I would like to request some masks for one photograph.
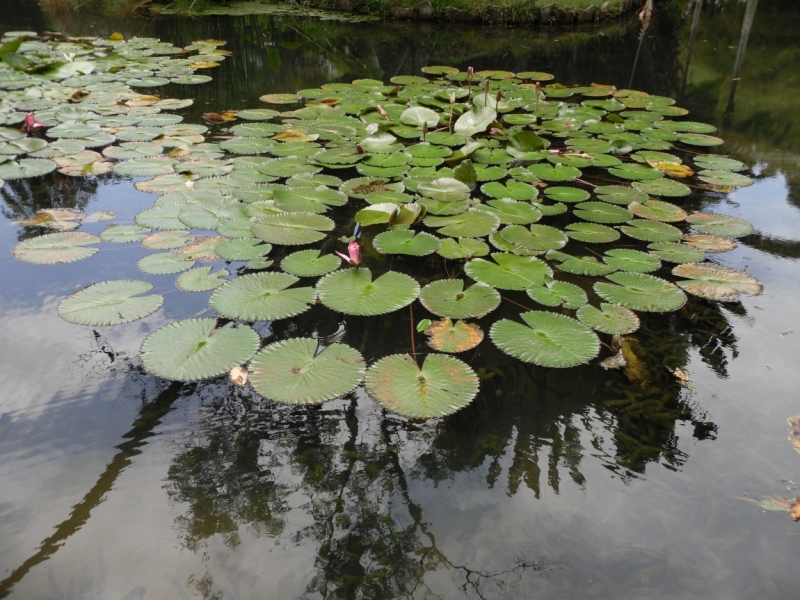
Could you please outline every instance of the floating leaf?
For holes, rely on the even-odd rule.
[[[620,235],[618,231],[607,226],[594,223],[575,223],[567,226],[565,230],[566,235],[575,240],[588,243],[610,243],[619,239]]]
[[[316,296],[314,288],[308,287],[286,289],[300,279],[286,273],[270,273],[258,273],[237,277],[216,290],[210,300],[210,307],[223,317],[248,321],[265,321],[283,319],[303,313],[314,303]]]
[[[684,220],[687,215],[685,211],[676,205],[667,202],[656,200],[647,200],[641,203],[639,202],[633,202],[628,206],[628,210],[637,216],[646,219],[664,222],[678,222]]]
[[[532,225],[528,228],[517,225],[511,225],[500,231],[501,237],[508,242],[530,250],[541,251],[559,249],[566,245],[568,238],[564,233],[554,227],[543,225]]]
[[[738,218],[725,215],[698,212],[690,215],[685,219],[692,225],[693,229],[705,234],[736,238],[746,236],[753,232],[754,228],[750,223]]]
[[[173,249],[182,247],[186,244],[194,240],[195,236],[189,234],[187,230],[182,229],[180,230],[172,230],[159,232],[148,236],[142,240],[142,244],[145,248],[158,250]]]
[[[424,307],[432,313],[442,317],[449,317],[454,319],[477,318],[484,316],[497,308],[501,299],[500,295],[494,288],[482,283],[476,283],[465,290],[463,280],[456,279],[454,280],[442,280],[434,282],[424,287],[420,293],[420,300]]]
[[[650,181],[636,181],[631,185],[641,192],[657,196],[678,197],[687,196],[691,191],[689,187],[679,182],[668,179],[659,179]]]
[[[424,223],[427,227],[438,228],[438,234],[453,237],[483,237],[497,230],[500,224],[499,218],[493,214],[483,211],[471,209],[459,214],[451,216],[429,216],[425,218]]]
[[[292,212],[307,212],[320,214],[326,212],[330,206],[344,206],[347,202],[347,196],[342,192],[326,188],[299,188],[276,189],[273,195],[276,207],[281,210]]]
[[[686,244],[705,252],[714,253],[728,252],[736,248],[737,244],[732,240],[722,236],[699,234],[688,234],[683,236],[682,241]]]
[[[523,290],[532,285],[542,285],[547,277],[552,277],[552,271],[548,265],[535,257],[501,253],[495,253],[491,255],[495,262],[477,258],[473,259],[466,263],[465,271],[468,276],[477,281],[496,288],[514,290]]]
[[[760,295],[763,290],[762,284],[753,276],[745,272],[722,265],[703,263],[693,263],[689,264],[681,264],[673,268],[672,272],[674,276],[686,278],[690,281],[678,281],[677,284],[687,292],[704,298],[726,302],[738,301],[740,292],[750,295]]]
[[[12,253],[15,259],[33,264],[50,265],[70,263],[87,258],[95,254],[99,249],[86,247],[100,242],[101,238],[85,232],[65,232],[49,234],[27,239],[19,243],[13,248]]]
[[[523,361],[546,367],[563,368],[579,365],[587,362],[598,354],[600,345],[597,335],[590,329],[576,320],[564,315],[538,311],[527,311],[520,315],[524,321],[525,325],[508,319],[503,319],[495,323],[490,330],[490,338],[502,351]]]
[[[152,158],[142,158],[125,161],[117,164],[114,168],[115,172],[119,174],[140,177],[150,177],[172,173],[174,172],[173,165],[175,161],[166,157],[156,157]]]
[[[403,254],[417,256],[425,256],[434,252],[439,249],[441,242],[436,236],[423,232],[416,233],[410,230],[393,230],[381,233],[373,239],[373,244],[374,248],[383,254]]]
[[[744,170],[747,168],[745,164],[737,160],[722,156],[714,155],[701,155],[693,157],[694,162],[702,169],[720,171],[739,171]]]
[[[399,414],[416,418],[431,418],[449,415],[469,404],[478,392],[479,386],[478,377],[471,368],[464,363],[452,357],[438,354],[429,354],[420,369],[412,357],[406,354],[389,356],[380,360],[369,369],[366,375],[366,386],[368,391],[381,406]]]
[[[581,176],[581,171],[576,168],[564,165],[551,165],[543,163],[531,165],[528,169],[533,174],[545,181],[551,181],[560,182],[573,180]]]
[[[453,202],[469,198],[470,194],[470,188],[463,183],[455,179],[446,177],[433,180],[427,183],[422,183],[418,186],[417,191],[424,196],[438,201],[447,202]]]
[[[484,336],[482,329],[478,325],[461,321],[453,322],[448,318],[434,322],[425,329],[425,333],[429,338],[427,342],[430,347],[440,352],[451,353],[457,353],[469,350],[480,344]]]
[[[299,103],[303,101],[301,96],[294,94],[268,94],[260,97],[259,100],[266,103],[279,105]]]
[[[599,276],[608,274],[617,270],[615,268],[600,262],[596,258],[589,256],[584,257],[571,257],[563,261],[559,267],[560,270],[569,273],[580,275]]]
[[[150,283],[134,280],[114,280],[88,286],[62,300],[58,307],[58,314],[66,321],[80,325],[99,326],[116,325],[131,322],[145,317],[155,312],[163,303],[163,296],[159,295],[140,296],[154,287]]]
[[[300,277],[314,277],[324,275],[339,268],[341,261],[335,254],[328,254],[320,256],[320,250],[316,250],[312,249],[295,252],[285,257],[281,262],[281,268],[288,273]]]
[[[400,116],[400,121],[405,124],[416,127],[422,127],[424,122],[432,131],[439,122],[439,114],[432,110],[427,108],[415,106],[406,109]]]
[[[538,196],[538,190],[534,187],[526,183],[510,180],[505,184],[495,181],[486,183],[481,187],[481,191],[485,194],[494,198],[506,198],[519,201],[530,200]]]
[[[586,191],[579,188],[560,186],[554,186],[552,187],[548,187],[545,191],[545,195],[549,198],[555,201],[573,203],[582,202],[588,199],[591,195]]]
[[[539,221],[543,215],[540,210],[529,203],[516,201],[509,198],[488,201],[486,205],[479,205],[477,208],[493,214],[499,218],[501,224],[518,224],[523,225],[533,223]]]
[[[636,310],[647,312],[666,312],[676,310],[682,307],[686,301],[686,296],[676,285],[648,274],[619,272],[610,274],[605,277],[615,284],[599,282],[594,285],[594,290],[600,297],[608,302]]]
[[[189,269],[194,266],[195,261],[188,258],[180,253],[166,252],[153,254],[144,257],[137,262],[137,268],[142,272],[153,275],[165,275],[178,273]]]
[[[446,238],[441,241],[441,246],[437,251],[438,254],[448,259],[463,259],[475,257],[484,256],[489,253],[489,246],[484,242],[470,238],[460,238],[456,239],[450,238]]]
[[[699,179],[711,185],[723,187],[745,187],[754,184],[754,178],[724,170],[705,170],[698,173]]]
[[[252,238],[243,238],[219,243],[215,249],[216,253],[223,259],[235,261],[246,261],[266,255],[273,247],[269,244],[262,244],[260,240]]]
[[[475,108],[461,115],[456,121],[454,125],[454,131],[465,136],[472,136],[478,133],[483,132],[497,119],[497,112],[489,106]]]
[[[619,228],[625,234],[637,240],[652,242],[659,242],[676,241],[682,238],[682,232],[675,227],[662,222],[646,220],[633,220],[626,225]]]
[[[17,161],[9,161],[0,163],[0,180],[4,179],[9,180],[36,177],[52,172],[57,166],[54,162],[44,159],[28,158]]]
[[[332,344],[317,354],[319,340],[308,338],[293,338],[268,345],[256,354],[250,365],[250,382],[254,389],[267,398],[287,404],[307,404],[323,402],[348,393],[361,382],[365,371],[364,359],[355,349],[340,343]]]
[[[602,303],[599,308],[589,305],[581,307],[577,312],[577,318],[586,325],[597,331],[604,333],[615,335],[624,335],[636,331],[639,327],[640,323],[639,319],[634,312],[627,308],[612,304]]]
[[[251,226],[253,234],[265,241],[273,244],[290,245],[301,245],[315,242],[325,237],[324,231],[332,231],[335,225],[333,221],[325,216],[309,213],[299,212],[273,215],[262,218]]]
[[[407,275],[391,271],[385,273],[373,281],[371,270],[364,268],[355,268],[336,271],[323,277],[317,284],[317,292],[322,303],[332,309],[345,314],[370,316],[393,312],[411,303],[419,294],[420,289],[418,283]]]
[[[585,305],[587,302],[587,296],[583,289],[574,284],[562,281],[551,281],[542,286],[531,286],[526,291],[529,296],[535,301],[545,306],[556,307],[562,306],[568,309],[575,309]]]
[[[672,242],[657,242],[649,245],[650,254],[666,262],[679,263],[689,263],[700,262],[705,259],[705,254],[703,251],[685,244]]]
[[[633,218],[633,213],[626,209],[615,205],[603,202],[583,202],[575,206],[574,214],[580,218],[589,221],[599,223],[619,223],[628,221]]]
[[[607,264],[620,271],[636,272],[645,273],[656,271],[661,267],[661,261],[656,257],[644,252],[624,248],[608,250],[603,259]]]
[[[221,269],[211,273],[212,266],[206,266],[189,270],[183,273],[177,278],[176,283],[177,287],[183,291],[196,292],[208,291],[216,288],[225,283],[225,277],[231,274],[228,270]]]
[[[218,376],[229,372],[233,367],[245,363],[257,350],[260,342],[258,334],[248,326],[229,324],[221,328],[217,328],[217,319],[213,318],[189,319],[172,323],[155,331],[144,341],[141,354],[144,365],[151,373],[164,378],[180,381],[194,381]]]
[[[100,237],[103,241],[113,243],[125,243],[138,242],[144,239],[151,230],[148,228],[135,225],[130,225],[126,226],[112,226],[101,232]]]
[[[660,171],[649,166],[637,164],[628,163],[607,169],[609,173],[617,177],[627,179],[640,181],[655,180],[662,178],[664,174]]]
[[[628,205],[634,202],[646,202],[649,198],[647,194],[631,187],[621,186],[601,186],[594,189],[595,194],[603,201],[615,204]]]

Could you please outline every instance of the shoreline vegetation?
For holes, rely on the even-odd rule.
[[[516,25],[545,25],[591,23],[613,19],[638,9],[641,4],[640,0],[329,0],[298,0],[277,3],[363,15],[370,15],[390,20],[433,21],[461,23],[486,23]],[[196,0],[192,2],[178,0],[171,3],[154,2],[148,4],[147,8],[151,14],[159,14],[166,9],[172,14],[199,15],[219,2]]]

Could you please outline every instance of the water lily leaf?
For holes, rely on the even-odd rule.
[[[170,174],[159,176],[147,181],[138,181],[133,186],[140,191],[151,193],[164,193],[180,191],[187,188],[187,184],[190,184],[196,176],[185,174]]]
[[[692,247],[686,244],[671,242],[657,242],[649,245],[650,254],[666,262],[679,263],[689,263],[700,262],[705,259],[705,253],[701,250]]]
[[[647,273],[658,270],[661,266],[661,261],[657,258],[647,253],[635,250],[621,248],[623,249],[613,249],[606,252],[603,260],[609,265],[620,271]]]
[[[231,274],[228,270],[221,269],[211,273],[212,266],[207,266],[192,269],[183,273],[177,278],[176,283],[177,287],[183,291],[196,292],[208,291],[216,288],[225,283],[225,277]]]
[[[740,293],[751,295],[760,295],[763,291],[763,286],[756,278],[745,272],[722,265],[703,263],[688,263],[679,265],[673,268],[672,272],[674,276],[687,278],[687,280],[676,282],[680,287],[691,294],[713,300],[728,302],[738,301]]]
[[[336,271],[323,277],[317,284],[317,292],[322,303],[333,310],[346,314],[371,316],[393,312],[411,303],[419,294],[419,285],[413,278],[390,270],[373,281],[371,272],[365,268],[355,268]]]
[[[566,316],[549,312],[530,311],[520,314],[525,324],[505,319],[495,322],[490,331],[490,336],[494,344],[504,352],[523,361],[546,367],[563,368],[575,366],[588,362],[598,354],[600,345],[598,336],[590,329],[576,320]]]
[[[599,308],[589,305],[581,307],[577,312],[577,317],[581,322],[595,330],[604,333],[615,335],[623,335],[631,333],[637,330],[640,325],[640,321],[634,312],[627,308],[612,304],[602,303]]]
[[[146,248],[160,250],[173,249],[185,246],[185,244],[194,240],[195,236],[191,235],[188,231],[184,229],[172,230],[158,232],[145,237],[142,241],[142,245]]]
[[[595,223],[577,223],[566,226],[565,231],[566,235],[575,240],[588,243],[608,243],[616,241],[620,238],[620,233],[616,230],[606,226]]]
[[[554,186],[552,187],[548,187],[545,191],[545,195],[549,198],[555,201],[573,203],[582,202],[588,199],[591,196],[588,192],[579,188],[560,186]]]
[[[380,360],[369,369],[366,375],[366,386],[368,391],[378,404],[396,413],[415,418],[431,418],[449,415],[468,405],[478,392],[479,386],[478,378],[474,371],[464,363],[450,356],[438,354],[427,354],[421,369],[411,355],[390,355]]]
[[[621,186],[603,186],[595,188],[594,192],[599,198],[606,202],[623,205],[629,205],[634,202],[642,203],[649,199],[647,194],[631,187]]]
[[[261,96],[259,100],[266,103],[278,105],[295,104],[303,101],[302,97],[296,94],[290,94],[282,93],[280,94],[269,94]]]
[[[407,125],[417,127],[422,127],[423,123],[427,123],[428,127],[432,130],[439,122],[439,114],[431,109],[417,106],[406,109],[400,116],[400,121]]]
[[[342,185],[342,180],[337,177],[329,175],[321,174],[302,173],[288,178],[286,184],[290,187],[305,187],[318,188],[319,186],[334,187],[338,187]]]
[[[305,250],[296,252],[285,257],[281,262],[281,268],[286,272],[299,277],[314,277],[324,275],[339,268],[341,261],[335,254],[328,254],[320,256],[320,250],[313,250]]]
[[[58,307],[58,314],[66,321],[80,325],[99,326],[116,325],[131,322],[145,317],[155,312],[163,303],[163,296],[159,295],[140,296],[154,287],[147,282],[134,280],[114,280],[91,285],[63,299]]]
[[[249,326],[228,324],[221,328],[217,328],[217,319],[213,318],[189,319],[172,323],[155,331],[144,342],[141,353],[142,360],[146,369],[157,376],[179,381],[194,381],[218,376],[229,372],[233,367],[245,363],[257,351],[260,341],[258,334]]]
[[[483,132],[497,119],[497,112],[492,108],[488,106],[483,106],[464,113],[457,119],[454,125],[454,133],[470,136]]]
[[[649,181],[635,181],[632,186],[643,193],[657,196],[680,197],[689,195],[691,191],[689,187],[679,182],[668,179],[660,179]]]
[[[686,296],[677,286],[662,279],[642,273],[617,272],[605,276],[614,283],[597,282],[594,286],[594,290],[600,297],[608,302],[644,312],[668,312],[681,308],[686,301]]]
[[[733,240],[722,236],[701,234],[688,234],[683,236],[683,243],[708,253],[718,253],[731,251],[738,246]]]
[[[486,205],[480,205],[476,207],[479,210],[486,211],[497,216],[501,224],[517,224],[521,225],[530,224],[539,221],[542,216],[541,210],[528,203],[516,201],[509,198],[493,200],[488,201]]]
[[[560,182],[573,180],[581,176],[581,171],[576,168],[564,165],[553,165],[543,163],[539,164],[529,165],[528,170],[536,176],[545,181],[551,181]]]
[[[288,288],[299,280],[297,277],[283,273],[268,272],[241,276],[227,282],[213,293],[210,300],[210,307],[223,317],[248,321],[268,321],[289,318],[305,312],[316,299],[315,291],[312,287]]]
[[[723,170],[703,170],[698,173],[699,179],[711,185],[725,187],[744,187],[752,185],[755,182],[753,178],[734,172]]]
[[[75,123],[69,123],[56,126],[47,130],[47,135],[52,138],[84,138],[101,132],[100,126],[95,124]]]
[[[574,284],[562,281],[551,281],[542,286],[530,286],[526,291],[530,298],[543,305],[551,307],[557,307],[561,306],[568,309],[576,309],[586,304],[588,300],[586,294],[583,289]]]
[[[372,205],[357,212],[353,219],[362,226],[390,223],[395,223],[399,214],[400,208],[398,205],[390,202],[386,202]]]
[[[209,200],[192,203],[184,207],[178,215],[178,219],[186,226],[197,229],[212,230],[216,229],[221,222],[230,219],[244,218],[247,216],[244,204],[234,201],[221,199],[223,200]]]
[[[195,261],[188,258],[181,253],[167,252],[148,255],[144,257],[137,262],[137,268],[142,272],[153,275],[162,275],[173,274],[188,270],[195,265]]]
[[[382,178],[368,177],[363,177],[352,179],[344,182],[339,189],[349,197],[362,199],[371,194],[377,192],[402,192],[405,190],[403,183],[394,183]]]
[[[538,189],[526,183],[510,180],[505,184],[495,181],[489,182],[481,186],[481,191],[489,197],[501,199],[511,199],[520,201],[531,200],[538,196]]]
[[[715,146],[723,144],[725,142],[721,138],[709,135],[688,133],[686,134],[679,135],[678,140],[683,143],[688,145],[708,147],[709,146]]]
[[[269,253],[272,247],[270,244],[263,244],[260,240],[253,238],[242,238],[219,243],[215,249],[216,253],[223,259],[234,261],[245,261],[260,257]]]
[[[741,171],[747,168],[745,164],[737,160],[722,156],[716,155],[702,155],[693,157],[694,162],[702,169],[718,171]]]
[[[441,246],[437,251],[438,254],[448,259],[463,259],[488,255],[489,251],[488,245],[482,241],[470,238],[460,238],[456,239],[450,238],[446,238],[441,241]]]
[[[126,226],[112,226],[101,232],[100,237],[103,241],[113,243],[125,243],[138,242],[144,239],[151,230],[148,228],[135,225],[130,225]]]
[[[482,317],[496,309],[501,299],[500,295],[494,288],[480,282],[472,285],[465,290],[463,280],[442,280],[434,282],[424,287],[420,293],[420,300],[424,307],[432,313],[442,317],[448,317],[453,319],[476,318]]]
[[[614,272],[617,269],[598,261],[596,258],[589,256],[584,257],[571,257],[563,261],[559,267],[561,271],[578,275],[600,276]]]
[[[151,158],[139,158],[122,162],[115,165],[114,170],[117,174],[128,175],[138,177],[149,177],[168,174],[174,172],[173,165],[175,161],[166,157],[155,157]]]
[[[365,371],[364,359],[355,349],[340,343],[333,343],[317,354],[319,340],[308,338],[295,338],[270,344],[257,353],[250,365],[250,381],[253,388],[265,397],[287,404],[309,404],[323,402],[348,393],[361,382]]]
[[[495,253],[491,255],[495,262],[477,258],[471,260],[465,264],[465,271],[468,276],[477,281],[496,288],[514,290],[523,290],[532,285],[542,285],[547,277],[552,277],[552,271],[546,263],[532,256],[521,256],[505,253]]]
[[[221,150],[241,155],[253,155],[266,153],[277,143],[267,138],[257,137],[240,137],[223,141],[219,146]]]
[[[632,220],[627,225],[619,227],[621,231],[632,238],[643,241],[655,242],[679,241],[682,236],[682,232],[675,227],[662,222],[646,220]]]
[[[307,163],[305,158],[301,157],[284,157],[270,160],[261,165],[257,169],[259,172],[269,176],[278,177],[289,177],[304,173],[318,173],[322,168]]]
[[[619,223],[628,221],[634,217],[632,212],[619,206],[603,202],[583,202],[575,206],[574,214],[582,219],[597,223]]]
[[[690,214],[686,219],[692,226],[692,228],[702,233],[713,235],[736,238],[748,235],[754,231],[753,226],[744,220],[729,216],[711,213],[698,213]]]
[[[17,161],[10,161],[0,163],[0,179],[10,180],[35,177],[41,176],[51,172],[56,169],[56,163],[45,159],[28,158]]]
[[[373,239],[373,244],[374,248],[383,254],[403,254],[417,256],[425,256],[434,252],[439,249],[441,242],[436,236],[423,232],[416,233],[410,230],[393,230],[381,233]]]
[[[294,188],[276,189],[274,193],[275,205],[279,209],[290,212],[305,212],[321,214],[327,211],[329,206],[344,206],[347,202],[347,195],[339,191],[325,187],[311,188]]]
[[[507,227],[500,231],[500,236],[508,242],[527,249],[535,251],[542,251],[559,249],[566,245],[568,238],[562,231],[550,226],[534,224],[527,228],[517,225],[512,225]]]
[[[245,264],[245,268],[252,270],[261,270],[266,269],[272,266],[274,262],[273,260],[269,260],[265,257],[257,257],[259,258],[252,259]]]
[[[656,200],[647,200],[643,202],[633,202],[628,206],[628,210],[637,216],[646,219],[664,222],[678,222],[684,220],[687,215],[683,209],[673,204],[667,202]]]
[[[12,253],[15,259],[33,264],[48,265],[71,263],[87,258],[95,254],[99,249],[86,247],[100,242],[101,238],[85,232],[61,232],[30,238],[19,243],[13,248]]]
[[[484,336],[482,329],[478,325],[462,321],[452,322],[448,317],[441,320],[433,322],[424,331],[428,338],[427,342],[430,347],[440,352],[449,353],[457,353],[469,350],[480,344]]]
[[[442,235],[459,238],[464,237],[483,237],[497,230],[500,224],[499,218],[493,214],[479,210],[471,209],[462,213],[451,216],[429,216],[425,218],[424,223],[427,227],[439,228],[437,232]]]
[[[452,178],[443,177],[435,179],[429,182],[422,183],[418,186],[417,191],[424,196],[438,201],[447,202],[453,202],[469,198],[470,194],[470,188],[462,182]]]
[[[607,169],[609,173],[618,177],[631,180],[643,181],[660,179],[665,175],[662,172],[649,166],[637,164],[628,163]]]
[[[262,218],[250,227],[255,236],[271,244],[290,245],[301,245],[315,242],[326,237],[324,232],[333,230],[335,225],[333,221],[325,216],[309,213],[298,212],[273,215]]]

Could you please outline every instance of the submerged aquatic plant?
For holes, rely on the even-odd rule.
[[[191,293],[213,290],[209,307],[229,323],[220,329],[216,318],[182,320],[148,336],[141,353],[145,366],[158,376],[185,381],[217,377],[250,362],[250,385],[262,395],[286,403],[321,402],[349,392],[365,378],[367,391],[385,408],[422,419],[449,414],[471,402],[478,390],[478,375],[463,361],[445,354],[469,351],[487,337],[506,354],[540,367],[567,368],[593,360],[614,335],[627,335],[640,327],[636,312],[669,312],[685,306],[687,293],[724,303],[763,289],[751,275],[706,260],[706,253],[728,251],[754,228],[728,215],[688,212],[678,203],[696,188],[718,191],[752,183],[744,165],[729,157],[683,151],[722,144],[711,126],[681,118],[688,113],[669,98],[597,84],[569,87],[552,82],[551,73],[460,70],[445,66],[423,67],[424,76],[396,76],[389,83],[367,79],[260,97],[266,108],[207,113],[204,120],[229,129],[222,143],[206,141],[207,125],[186,123],[175,112],[192,101],[158,97],[150,90],[169,83],[202,84],[211,78],[193,72],[225,59],[222,40],[201,40],[183,49],[152,39],[87,39],[53,42],[26,35],[15,46],[22,60],[0,66],[0,115],[4,123],[46,127],[45,138],[28,138],[17,128],[0,128],[0,150],[14,158],[0,163],[0,179],[42,176],[56,169],[68,176],[88,176],[113,170],[123,176],[151,177],[134,184],[141,191],[158,195],[155,205],[137,214],[134,225],[111,226],[99,236],[75,230],[29,238],[16,246],[13,257],[34,264],[59,264],[90,258],[99,244],[138,243],[154,252],[138,261],[139,270],[153,276],[177,275],[177,288]],[[318,304],[334,312],[371,318],[409,307],[411,353],[385,357],[366,369],[362,355],[346,345],[301,337],[270,344],[256,354],[261,341],[251,323],[293,318]],[[164,300],[143,281],[121,280],[92,285],[64,300],[58,314],[74,323],[96,326],[129,322],[156,312]],[[417,360],[413,308],[416,299],[437,321],[422,319],[429,346],[440,353]],[[66,220],[48,215],[19,224],[43,228]],[[223,260],[243,263],[236,271],[195,264]],[[503,301],[520,313],[488,321]],[[328,249],[336,239],[348,242],[347,253]],[[90,219],[76,216],[64,228],[76,228]],[[55,59],[65,52],[76,56],[67,65]],[[422,268],[435,275],[422,280]]]

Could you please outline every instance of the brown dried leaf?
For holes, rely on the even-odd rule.
[[[701,234],[685,234],[682,241],[688,245],[710,253],[719,253],[731,251],[738,246],[735,242],[727,238],[715,235]]]
[[[236,366],[231,369],[229,376],[231,380],[234,384],[240,386],[244,386],[247,382],[249,376],[249,372],[242,366]]]
[[[600,366],[607,370],[624,368],[627,364],[625,359],[621,350],[618,350],[616,354],[612,356],[607,358],[600,362]]]
[[[288,129],[278,133],[271,138],[272,139],[283,142],[308,142],[316,140],[318,136],[316,134],[311,136],[307,135],[305,131],[301,129]]]
[[[230,239],[220,236],[203,236],[195,239],[193,243],[187,245],[181,248],[179,252],[191,260],[210,261],[222,260],[215,250],[217,245]]]
[[[678,178],[685,178],[694,175],[694,171],[686,165],[667,162],[651,161],[647,161],[650,166],[662,172],[671,177]]]
[[[149,106],[158,102],[160,98],[150,95],[142,95],[135,98],[126,101],[125,104],[130,107],[134,107]]]
[[[789,439],[792,444],[797,452],[800,453],[800,415],[786,419],[790,426]]]

